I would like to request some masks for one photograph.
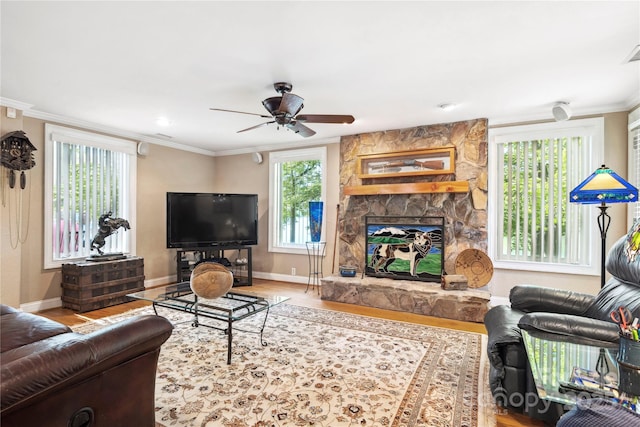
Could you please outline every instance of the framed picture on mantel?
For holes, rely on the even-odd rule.
[[[455,146],[426,149],[364,155],[358,156],[357,173],[359,178],[375,178],[432,175],[451,174],[455,173]]]

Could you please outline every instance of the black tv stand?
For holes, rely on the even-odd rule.
[[[177,249],[176,259],[177,269],[177,283],[188,282],[190,278],[191,272],[197,263],[203,261],[214,261],[226,266],[234,274],[234,287],[243,286],[252,286],[252,250],[251,246],[239,245],[222,245],[220,246],[194,247],[189,247]]]
[[[226,267],[233,267],[233,265],[229,260],[228,258],[222,257],[211,257],[213,258],[204,259],[200,261],[214,262],[218,263]]]

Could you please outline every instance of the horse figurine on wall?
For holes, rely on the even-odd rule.
[[[110,211],[99,217],[99,229],[97,234],[96,234],[91,242],[91,250],[97,250],[100,255],[104,255],[102,248],[105,244],[105,239],[117,231],[118,229],[123,228],[126,230],[130,230],[130,225],[128,221],[122,218],[112,218],[112,212]]]

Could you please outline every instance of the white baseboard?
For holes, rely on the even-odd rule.
[[[36,301],[28,303],[22,304],[20,306],[20,310],[31,313],[49,309],[53,308],[57,308],[62,306],[62,302],[61,297],[51,298],[51,299]]]
[[[287,282],[304,284],[308,284],[308,277],[304,276],[294,276],[290,275],[273,273],[257,272],[253,272],[252,275],[254,278],[258,278],[267,280],[282,281]]]
[[[25,312],[36,312],[61,307],[62,303],[61,297],[57,297],[49,299],[31,302],[20,305],[20,309]],[[282,274],[258,272],[253,272],[253,277],[269,280],[281,281],[294,283],[298,283],[306,285],[308,282],[308,277],[304,276],[294,276]],[[178,280],[176,274],[143,281],[145,288],[154,287],[174,283]]]
[[[176,283],[177,277],[178,276],[174,274],[174,275],[165,276],[163,277],[146,280],[145,279],[144,284],[145,288],[161,286],[161,285],[165,285],[173,283]]]
[[[283,274],[260,272],[253,272],[253,277],[268,280],[280,281],[307,285],[309,279],[305,276],[295,276]],[[62,306],[61,297],[44,300],[31,302],[20,305],[20,309],[25,312],[36,312],[53,308],[57,308]],[[175,283],[177,278],[176,274],[163,277],[145,280],[144,284],[146,288]],[[508,297],[491,296],[490,301],[490,306],[494,307],[498,305],[511,305]]]
[[[20,305],[20,310],[31,313],[54,308],[62,307],[62,301],[60,297],[59,297],[31,302]],[[176,275],[172,275],[143,281],[145,288],[163,285],[173,283],[176,281]]]
[[[491,295],[490,302],[491,307],[494,307],[500,305],[510,305],[510,301],[508,297],[504,297],[492,296]]]

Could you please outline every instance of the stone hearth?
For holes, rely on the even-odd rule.
[[[489,308],[490,292],[476,289],[460,290],[443,290],[439,283],[389,279],[369,277],[359,278],[350,278],[338,276],[331,276],[321,279],[321,299],[326,300],[425,315],[458,320],[482,323],[485,315]]]

